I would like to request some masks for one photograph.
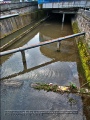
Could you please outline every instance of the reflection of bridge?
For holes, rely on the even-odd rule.
[[[90,0],[38,0],[38,8],[90,8]]]

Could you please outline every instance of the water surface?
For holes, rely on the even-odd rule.
[[[1,79],[3,79],[1,82],[1,108],[2,120],[56,120],[82,120],[88,118],[89,120],[89,116],[84,112],[85,107],[84,107],[82,98],[78,95],[70,93],[70,94],[64,93],[66,94],[59,94],[52,92],[47,92],[42,90],[40,91],[34,90],[31,86],[32,83],[40,82],[45,83],[50,83],[62,85],[69,85],[71,81],[72,82],[76,84],[78,86],[80,86],[78,68],[79,58],[78,56],[74,38],[63,41],[62,40],[60,47],[60,52],[57,52],[57,43],[50,44],[45,46],[34,48],[29,50],[25,50],[25,55],[26,61],[23,62],[22,55],[20,52],[16,53],[3,57],[2,56],[1,63],[2,61],[1,68]],[[28,34],[19,41],[7,49],[10,49],[22,46],[26,46],[38,43],[43,41],[61,37],[72,34],[72,29],[70,23],[65,22],[62,29],[61,19],[61,15],[60,17],[55,16],[55,19],[52,19],[52,17],[43,23],[34,30]],[[14,82],[18,82],[22,84],[15,86],[9,84],[13,81]],[[61,111],[61,113],[54,113],[54,111]],[[39,111],[45,111],[45,114],[43,114]],[[70,102],[70,99],[73,99],[74,102]],[[38,113],[36,114],[35,112],[37,109]],[[52,113],[47,112],[52,110]]]

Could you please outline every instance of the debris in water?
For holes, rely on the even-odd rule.
[[[19,87],[24,83],[20,81],[21,82],[17,81],[8,81],[8,80],[4,82],[3,81],[4,85],[11,87]]]
[[[73,93],[85,94],[90,95],[90,91],[88,89],[84,88],[79,88],[75,86],[77,85],[73,84],[70,83],[70,86],[61,86],[51,83],[48,84],[44,83],[33,83],[35,84],[31,84],[31,87],[35,88],[33,89],[42,90],[46,90],[47,92],[51,91],[55,92],[60,93],[68,92]]]

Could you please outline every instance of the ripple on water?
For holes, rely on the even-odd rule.
[[[76,62],[55,62],[53,63],[52,63],[43,67],[38,68],[38,69],[25,73],[14,78],[11,79],[14,80],[21,80],[25,81],[23,80],[28,80],[28,82],[38,82],[51,83],[51,82],[55,84],[65,85],[69,85],[69,82],[73,82],[74,83],[78,86],[79,86],[79,81],[77,69],[77,65]]]

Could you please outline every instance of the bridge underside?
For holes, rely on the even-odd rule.
[[[44,2],[41,0],[38,2],[38,7],[39,9],[44,8],[42,9],[52,8],[50,9],[57,8],[67,8],[65,9],[70,8],[86,8],[90,9],[90,1],[88,0],[81,0],[75,1],[77,0],[67,1],[69,2],[65,1],[63,1],[57,0],[59,1],[54,0],[56,1],[52,0],[54,1],[50,0],[49,2],[49,0],[45,2],[44,0]]]

